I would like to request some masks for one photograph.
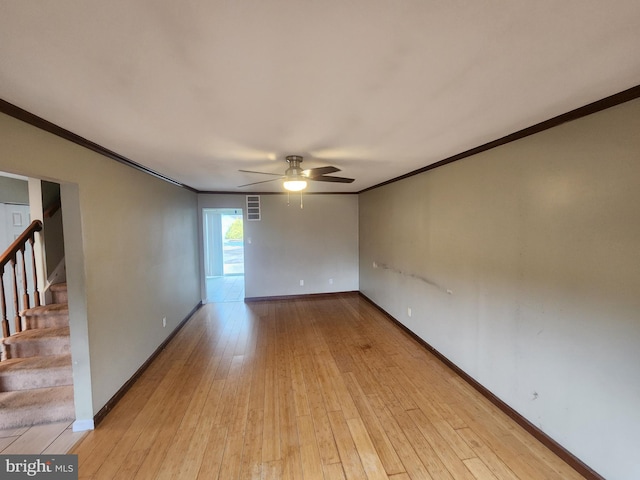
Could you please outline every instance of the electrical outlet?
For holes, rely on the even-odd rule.
[[[300,282],[300,286],[304,286],[304,280],[301,279]]]
[[[374,270],[376,267],[377,269],[377,265],[378,266],[376,262],[374,260],[373,265]]]
[[[408,317],[411,317],[412,315],[412,311],[411,307],[408,307],[407,309],[407,313]]]
[[[166,317],[163,317],[162,322],[163,327],[166,327]]]
[[[329,284],[332,285],[333,283],[333,278],[330,278],[329,280]]]

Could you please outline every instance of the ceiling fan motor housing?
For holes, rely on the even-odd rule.
[[[302,176],[303,171],[299,164],[304,160],[302,156],[295,155],[291,155],[286,157],[286,159],[290,166],[285,172],[286,177],[293,177]]]

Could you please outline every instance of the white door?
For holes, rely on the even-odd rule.
[[[27,228],[30,223],[30,209],[29,205],[13,204],[0,203],[0,251],[4,252],[9,245]]]

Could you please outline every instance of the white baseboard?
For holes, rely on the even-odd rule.
[[[93,430],[94,428],[94,420],[92,419],[80,419],[73,422],[72,428],[73,432],[80,432],[84,431]]]

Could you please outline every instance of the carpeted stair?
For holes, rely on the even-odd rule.
[[[66,284],[57,284],[50,287],[53,300],[53,304],[32,308],[21,312],[23,327],[23,331],[1,340],[0,383],[0,430],[63,421],[72,421],[75,416],[73,397],[72,370],[70,351],[69,322]]]

